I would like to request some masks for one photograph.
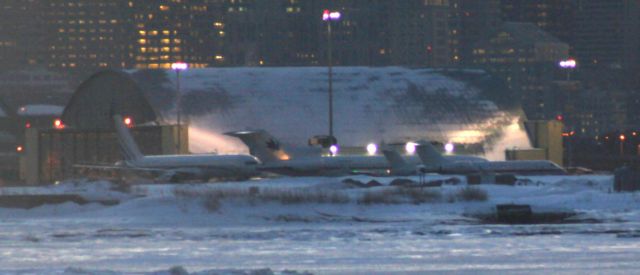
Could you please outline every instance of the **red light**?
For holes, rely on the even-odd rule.
[[[31,128],[31,123],[30,122],[26,122],[25,124],[25,128]]]
[[[124,119],[124,123],[127,127],[131,127],[133,124],[133,120],[129,117],[125,117]]]
[[[432,52],[433,49],[431,45],[428,45],[427,47],[427,51],[430,52]]]
[[[623,134],[622,133],[619,137],[620,140],[623,141],[626,139],[625,135]]]
[[[556,118],[557,121],[563,121],[564,117],[561,115],[557,115]]]
[[[340,12],[336,11],[325,10],[323,11],[323,15],[322,17],[323,21],[334,21],[339,20],[341,16]]]
[[[65,127],[65,126],[61,120],[60,119],[56,119],[55,121],[54,119],[54,128],[59,129],[64,129]]]
[[[16,150],[18,153],[23,152],[24,149],[22,145],[21,147],[20,145],[16,147]]]

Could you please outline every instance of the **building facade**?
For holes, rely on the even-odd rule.
[[[45,7],[43,1],[33,0],[7,0],[0,3],[0,37],[0,63],[4,65],[0,70],[4,70],[19,69],[41,62],[41,55],[46,48],[43,43],[43,35],[45,33],[41,27],[43,24],[41,14]]]
[[[500,26],[500,4],[499,0],[487,0],[483,1],[467,0],[449,0],[450,22],[449,20],[451,62],[456,65],[468,65],[473,64],[473,45],[486,36],[494,32],[496,28]]]
[[[224,64],[225,58],[222,50],[223,42],[226,34],[223,19],[223,1],[200,0],[196,1],[140,1],[129,1],[128,7],[133,18],[134,32],[131,39],[124,43],[130,45],[131,55],[134,59],[133,63],[135,68],[161,69],[170,69],[173,62],[187,62],[191,67],[198,68]]]
[[[637,69],[640,64],[640,2],[633,0],[578,0],[575,24],[575,32],[574,45],[576,57],[584,67],[622,68],[632,70]]]
[[[47,31],[44,37],[46,48],[44,53],[43,60],[50,69],[74,69],[83,70],[113,67],[124,68],[131,66],[129,50],[131,38],[130,32],[131,24],[130,2],[124,1],[103,1],[99,0],[81,1],[42,1],[46,7],[43,11],[42,17],[44,22],[43,28]]]
[[[533,24],[557,38],[561,41],[572,45],[574,37],[574,23],[576,12],[576,0],[501,0],[500,5],[501,17],[503,21],[510,22],[528,22]]]
[[[169,68],[171,63],[180,61],[189,63],[191,67],[325,65],[328,61],[328,23],[321,19],[323,9],[339,10],[343,17],[332,23],[333,63],[337,65],[356,65],[373,66],[396,65],[425,66],[446,66],[451,63],[450,28],[451,5],[454,0],[433,0],[381,1],[345,0],[328,2],[319,0],[281,0],[269,1],[247,0],[198,0],[194,1],[172,0],[153,1],[149,0],[91,0],[85,1],[71,0],[10,1],[0,7],[0,14],[11,19],[0,25],[0,58],[13,65],[38,64],[57,70],[95,71],[106,68]]]
[[[557,68],[557,61],[568,58],[569,46],[550,35],[531,23],[506,22],[491,35],[486,37],[475,45],[473,51],[473,63],[488,70],[504,79],[511,90],[518,95],[523,108],[529,119],[543,120],[555,118],[559,109],[554,105],[554,94],[551,88]]]

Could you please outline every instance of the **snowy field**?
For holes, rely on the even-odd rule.
[[[427,188],[442,196],[423,203],[365,204],[358,200],[366,193],[389,189],[393,187],[353,188],[342,183],[343,178],[278,178],[239,182],[173,185],[135,185],[127,194],[112,190],[107,182],[69,182],[55,186],[35,188],[2,188],[2,194],[79,194],[92,199],[106,198],[122,200],[119,205],[107,206],[96,204],[78,205],[71,203],[43,206],[27,210],[0,208],[0,274],[187,274],[300,274],[306,272],[317,274],[386,274],[463,273],[470,274],[541,273],[545,274],[580,273],[632,274],[640,268],[640,193],[612,193],[612,176],[575,176],[531,177],[521,185],[509,186],[490,184],[478,186],[489,196],[486,201],[459,201],[453,197],[466,183]],[[497,203],[531,204],[534,211],[570,210],[578,213],[574,223],[526,225],[485,224],[465,214],[491,211]],[[296,203],[268,202],[230,195],[211,203],[209,197],[216,192],[249,194],[249,188],[266,194],[270,190],[293,190],[297,192],[340,194],[349,200],[335,203]],[[385,186],[394,178],[375,178]],[[366,182],[373,178],[359,176],[351,178]],[[428,180],[451,178],[433,175]]]

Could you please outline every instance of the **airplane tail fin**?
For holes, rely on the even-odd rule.
[[[390,164],[392,170],[402,169],[406,167],[407,163],[401,155],[397,152],[392,150],[385,149],[384,148],[383,153],[385,157]]]
[[[403,176],[416,174],[415,173],[416,166],[408,163],[397,151],[389,150],[384,148],[383,153],[385,157],[390,164],[390,175],[394,175]]]
[[[236,137],[238,138],[249,148],[250,154],[258,158],[261,162],[266,163],[288,160],[290,157],[281,147],[279,141],[272,136],[267,132],[263,130],[258,130],[254,131],[241,131],[224,133],[226,135]]]
[[[139,149],[129,130],[123,122],[123,118],[119,115],[114,115],[113,118],[114,122],[114,126],[117,133],[118,141],[120,147],[125,159],[129,161],[141,159],[144,156]]]
[[[447,162],[440,152],[437,151],[430,142],[427,141],[420,142],[416,147],[416,151],[421,161],[426,165],[436,165],[441,164]]]

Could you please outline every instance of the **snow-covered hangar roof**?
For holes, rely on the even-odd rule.
[[[86,80],[77,88],[62,114],[62,119],[65,124],[71,127],[83,129],[108,129],[112,128],[112,121],[111,116],[114,114],[126,114],[133,117],[136,122],[141,123],[156,121],[156,115],[153,109],[138,86],[126,73],[108,70],[94,74]]]
[[[526,133],[513,125],[520,119],[519,108],[508,105],[511,101],[507,90],[481,70],[450,70],[416,69],[397,67],[335,67],[333,80],[334,100],[334,130],[340,144],[350,146],[361,146],[370,142],[383,142],[391,143],[422,139],[459,143],[492,145],[504,138],[505,131],[515,132],[518,137],[500,147],[527,146]],[[296,144],[305,144],[310,136],[328,133],[328,120],[327,67],[244,67],[240,68],[219,68],[191,69],[180,72],[180,90],[182,94],[183,113],[188,116],[194,129],[218,134],[229,131],[253,129],[265,129],[285,143]],[[136,85],[100,81],[100,89],[105,92],[120,89],[140,89],[158,114],[166,118],[175,116],[176,72],[157,70],[137,70],[126,72]],[[215,134],[215,142],[208,145],[207,151],[225,152],[224,143],[227,139]]]
[[[359,146],[372,142],[401,142],[420,139],[438,140],[442,142],[477,143],[492,144],[499,140],[505,129],[511,129],[521,113],[519,107],[509,105],[512,101],[507,90],[483,71],[477,70],[451,70],[415,69],[400,67],[335,67],[333,77],[335,134],[341,145]],[[265,129],[286,143],[305,144],[310,136],[328,133],[328,76],[326,67],[279,67],[275,68],[245,67],[241,68],[220,68],[192,69],[180,72],[180,88],[182,95],[183,113],[189,114],[193,126],[217,133],[236,130]],[[141,71],[130,72],[161,113],[173,114],[172,105],[166,103],[170,90],[175,91],[177,75],[173,70],[162,74]],[[516,140],[506,146],[526,146],[528,141]],[[525,131],[519,131],[518,137],[526,139]]]

